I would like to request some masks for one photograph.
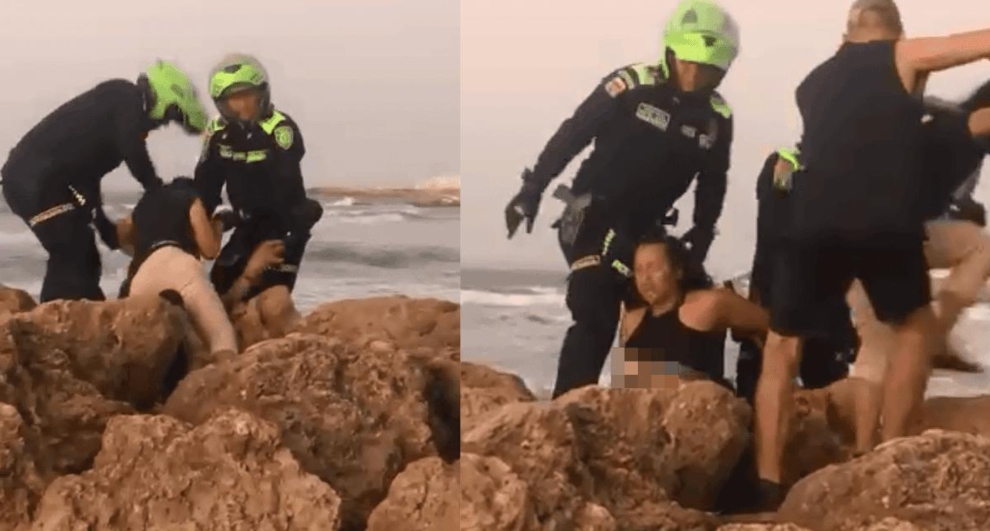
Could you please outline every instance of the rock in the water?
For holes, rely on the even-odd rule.
[[[782,518],[821,531],[849,531],[867,529],[889,517],[910,522],[927,531],[950,531],[983,529],[990,520],[990,439],[959,433],[931,430],[919,436],[897,439],[881,445],[871,453],[846,463],[825,468],[803,479],[792,488],[779,512]]]
[[[536,399],[518,376],[502,372],[487,366],[466,362],[460,362],[460,413],[463,431],[469,431],[480,420],[502,405],[513,402],[528,402]]]
[[[436,421],[426,396],[433,394],[452,394],[448,391],[435,393],[433,386],[457,384],[436,380],[456,371],[440,371],[401,351],[390,353],[373,352],[315,335],[291,334],[285,338],[267,341],[257,345],[230,361],[212,365],[191,373],[170,397],[163,411],[192,424],[200,424],[225,407],[237,407],[279,424],[283,432],[283,440],[306,470],[317,475],[332,486],[342,497],[342,529],[362,529],[371,511],[385,498],[391,481],[411,462],[441,453],[431,427]]]
[[[15,531],[21,526],[29,524],[33,508],[43,493],[45,484],[36,471],[34,457],[24,438],[26,430],[23,421],[14,407],[0,402],[0,531]]]
[[[436,299],[414,299],[403,296],[390,296],[363,299],[343,300],[323,304],[310,313],[297,328],[297,332],[317,334],[340,339],[350,343],[365,345],[377,340],[386,340],[407,351],[423,348],[439,352],[446,348],[460,348],[460,307],[457,303]]]
[[[32,531],[52,531],[142,529],[200,529],[223,530],[264,529],[276,531],[323,529],[334,531],[339,528],[339,498],[329,486],[302,470],[289,451],[281,447],[278,427],[241,411],[228,410],[195,429],[168,416],[120,416],[111,420],[104,436],[104,444],[92,470],[78,476],[65,476],[52,483],[38,506]]]
[[[460,529],[459,514],[459,502],[458,469],[456,464],[449,464],[438,458],[432,457],[417,461],[411,464],[393,480],[387,498],[370,514],[367,531],[390,531],[400,529],[411,531],[456,531]]]
[[[459,486],[461,495],[459,507],[460,519],[460,527],[462,531],[527,531],[537,529],[528,485],[519,478],[506,463],[495,457],[483,457],[475,454],[465,453],[459,462]],[[586,531],[607,531],[590,529]]]

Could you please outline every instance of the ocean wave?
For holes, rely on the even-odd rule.
[[[322,243],[316,246],[311,245],[306,254],[305,261],[312,263],[318,262],[325,264],[342,263],[362,265],[385,269],[405,269],[428,263],[443,263],[460,262],[460,249],[443,247],[421,247],[381,249],[369,248],[337,243]]]
[[[488,306],[515,307],[524,307],[540,305],[555,306],[560,306],[564,304],[565,296],[560,290],[544,287],[532,287],[510,292],[503,292],[467,289],[461,289],[461,303]]]

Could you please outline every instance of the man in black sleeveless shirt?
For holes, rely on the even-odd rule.
[[[790,186],[791,221],[774,266],[770,333],[767,339],[755,407],[757,464],[765,506],[777,505],[781,497],[781,460],[787,439],[793,381],[800,358],[801,340],[820,329],[822,303],[846,292],[854,279],[860,279],[879,319],[894,326],[899,351],[884,376],[883,440],[905,435],[924,394],[937,327],[932,308],[929,281],[924,253],[924,178],[919,163],[923,110],[920,94],[929,73],[990,57],[990,30],[933,38],[905,39],[899,12],[893,0],[857,0],[850,11],[844,45],[835,54],[813,70],[795,91],[804,126],[801,148],[802,168],[776,186]]]

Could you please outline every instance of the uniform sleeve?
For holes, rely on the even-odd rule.
[[[618,71],[603,80],[585,100],[578,106],[573,115],[563,122],[541,152],[533,169],[532,179],[543,191],[555,177],[556,178],[577,155],[593,141],[602,125],[613,115],[621,97],[629,88],[628,76],[623,76]]]
[[[303,138],[297,125],[292,121],[282,124],[275,128],[273,132],[275,144],[277,179],[284,193],[282,199],[286,208],[293,208],[301,204],[306,198],[306,192],[301,167],[301,161],[305,154],[305,147]]]
[[[224,175],[220,167],[220,159],[215,155],[214,144],[214,135],[209,134],[205,137],[201,155],[194,172],[194,184],[201,199],[208,215],[212,215],[222,201],[221,194],[224,184]]]
[[[146,190],[161,183],[150,157],[145,139],[146,135],[143,125],[145,118],[142,112],[134,109],[130,109],[117,115],[116,141],[119,152],[122,156],[127,167],[132,175],[142,186]]]
[[[713,231],[721,215],[727,188],[727,175],[730,167],[731,147],[733,136],[733,121],[730,116],[723,123],[722,131],[720,131],[711,155],[712,159],[704,171],[699,173],[695,194],[695,205],[693,217],[693,226]]]

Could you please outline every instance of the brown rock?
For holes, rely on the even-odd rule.
[[[459,486],[461,494],[459,507],[460,517],[460,530],[465,531],[525,531],[537,529],[528,487],[511,469],[506,463],[495,457],[483,457],[475,454],[463,453],[459,462]],[[581,531],[612,531],[608,528],[586,527]],[[595,515],[590,513],[581,515],[585,521],[594,521]]]
[[[460,306],[452,302],[435,299],[414,299],[403,296],[390,296],[362,299],[344,300],[323,304],[310,313],[297,328],[298,332],[324,335],[364,346],[378,340],[387,340],[408,351],[424,348],[439,354],[446,348],[460,348]]]
[[[687,507],[709,509],[714,506],[719,491],[746,447],[751,413],[747,405],[723,387],[705,380],[684,384],[680,389],[613,389],[590,386],[573,391],[557,399],[554,405],[566,411],[575,429],[584,461],[595,478],[595,500],[617,516],[649,502],[672,499]]]
[[[0,531],[14,531],[30,523],[31,513],[44,489],[44,483],[35,470],[34,456],[30,452],[24,438],[26,430],[22,419],[12,405],[0,403]]]
[[[813,472],[831,464],[847,461],[852,455],[852,449],[841,433],[842,429],[834,424],[839,417],[835,409],[830,387],[825,389],[799,390],[795,393],[795,416],[792,421],[792,431],[785,450],[784,459],[783,484],[791,484]]]
[[[10,331],[19,349],[27,355],[44,356],[53,351],[64,352],[71,365],[70,369],[74,376],[92,384],[107,398],[131,403],[140,408],[148,407],[161,398],[162,384],[165,375],[183,338],[183,328],[179,311],[155,295],[102,302],[82,301],[55,301],[44,304],[29,312],[16,315],[9,322]]]
[[[893,518],[885,518],[885,519],[869,527],[866,531],[926,531],[910,522],[907,522]]]
[[[460,362],[460,411],[462,428],[465,432],[470,430],[479,420],[506,403],[535,401],[535,397],[526,387],[522,380],[518,376],[502,372],[487,366],[466,362]]]
[[[718,525],[716,518],[711,514],[691,509],[686,509],[673,502],[649,502],[629,513],[618,513],[614,515],[618,531],[715,531]]]
[[[581,460],[575,433],[569,418],[561,408],[551,408],[547,404],[532,402],[518,402],[506,404],[478,423],[463,436],[462,448],[464,452],[497,457],[511,467],[512,471],[528,486],[537,524],[540,529],[573,529],[577,514],[591,494],[591,477]]]
[[[27,292],[23,290],[0,285],[0,318],[11,315],[32,310],[37,306],[36,302]]]
[[[195,428],[167,416],[122,416],[111,419],[104,436],[104,444],[92,470],[78,476],[63,476],[50,485],[38,507],[32,531],[56,531],[130,529],[194,529],[228,530],[253,529],[284,530],[338,529],[340,500],[331,488],[314,476],[304,472],[288,450],[280,447],[278,427],[238,410],[228,410],[205,424]]]
[[[961,432],[990,437],[990,395],[972,397],[935,397],[925,401],[921,430],[934,429],[941,429]]]
[[[44,331],[36,329],[29,334],[19,333],[17,342],[11,331],[14,319],[0,325],[0,401],[15,406],[26,427],[22,431],[25,443],[34,456],[38,472],[47,482],[54,475],[82,472],[90,466],[100,447],[100,438],[107,421],[113,415],[133,412],[133,408],[126,403],[107,399],[90,383],[79,378],[74,374],[72,361],[65,351],[57,349],[45,349],[36,335]]]
[[[448,464],[435,456],[417,461],[411,464],[393,480],[387,497],[371,514],[368,520],[368,531],[388,531],[400,529],[411,531],[455,531],[460,530],[458,472],[457,465]]]
[[[599,505],[591,503],[587,503],[580,508],[575,518],[575,531],[618,531],[618,526],[612,515],[603,507]]]
[[[317,475],[330,484],[342,497],[343,530],[363,528],[371,511],[385,498],[390,483],[408,463],[440,453],[430,426],[437,421],[426,397],[450,395],[455,382],[436,381],[454,370],[440,371],[401,351],[390,354],[368,352],[321,336],[292,334],[285,338],[266,341],[251,348],[233,360],[209,366],[192,373],[184,379],[165,405],[163,412],[197,425],[227,407],[237,407],[274,422],[282,428],[284,441],[306,470]],[[438,391],[432,388],[438,384],[446,388]]]
[[[926,531],[983,529],[990,516],[990,439],[959,433],[931,430],[919,436],[894,440],[880,446],[871,453],[849,462],[825,468],[803,479],[792,488],[779,512],[782,518],[821,531],[848,531],[865,529],[889,517],[913,523]]]
[[[808,529],[789,523],[782,524],[731,524],[722,526],[717,529],[717,531],[809,531]]]

